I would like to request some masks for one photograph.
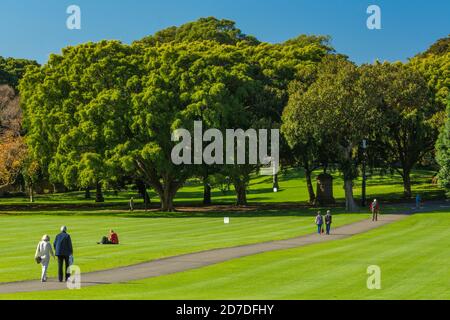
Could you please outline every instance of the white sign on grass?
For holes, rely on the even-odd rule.
[[[228,217],[224,217],[224,224],[229,224],[230,222],[230,218]]]

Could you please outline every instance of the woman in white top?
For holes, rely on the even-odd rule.
[[[38,244],[35,255],[35,258],[40,257],[41,259],[42,270],[41,279],[42,282],[46,282],[47,278],[47,272],[50,260],[50,256],[55,257],[52,247],[49,241],[50,241],[50,237],[48,235],[44,235],[41,240]]]

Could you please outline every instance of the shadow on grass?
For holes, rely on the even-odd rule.
[[[275,204],[277,205],[264,205],[239,207],[227,205],[221,206],[197,207],[180,207],[174,212],[162,212],[155,208],[147,211],[141,210],[137,210],[132,212],[124,210],[113,210],[106,208],[91,210],[44,210],[30,211],[32,210],[16,211],[4,211],[0,213],[0,216],[32,216],[36,215],[45,216],[59,216],[100,217],[141,218],[222,218],[226,216],[231,218],[236,217],[252,217],[256,218],[260,217],[311,217],[312,220],[319,210],[323,214],[330,209],[333,215],[350,214],[360,215],[369,214],[369,212],[366,208],[362,208],[357,212],[349,213],[342,207],[333,206],[325,207],[311,207],[303,205],[295,205],[297,206]],[[389,205],[382,209],[382,213],[386,214],[404,212],[410,209],[411,205],[400,204],[402,205]]]
[[[197,211],[210,213],[215,211],[224,212],[251,211],[263,211],[273,208],[278,211],[291,210],[319,210],[319,207],[312,207],[306,202],[293,201],[275,202],[270,202],[271,198],[258,196],[256,200],[249,199],[247,207],[238,207],[234,206],[235,200],[234,198],[213,200],[213,205],[209,206],[203,206],[202,200],[194,199],[191,200],[187,199],[175,200],[175,206],[182,212],[190,212]],[[110,201],[103,203],[28,203],[0,204],[0,212],[20,214],[20,212],[37,213],[42,214],[47,211],[51,214],[57,214],[62,210],[68,214],[77,214],[82,211],[96,212],[101,215],[110,212],[119,211],[123,213],[129,209],[128,205],[128,201]],[[367,199],[367,207],[372,199],[375,198],[383,205],[407,204],[412,206],[416,201],[413,199],[404,199],[402,192],[388,194],[368,194]],[[438,190],[422,190],[421,195],[424,202],[429,201],[445,199],[445,191]],[[337,208],[346,206],[343,198],[337,198],[335,205],[330,206],[330,208]],[[157,202],[152,202],[148,208],[150,212],[158,211],[160,207],[159,201]],[[135,210],[145,210],[144,203],[135,201]],[[248,195],[261,195],[267,192],[264,190],[253,190]],[[361,198],[355,197],[356,203],[361,204]],[[366,211],[368,208],[361,208],[361,211]],[[165,213],[162,215],[169,215]]]

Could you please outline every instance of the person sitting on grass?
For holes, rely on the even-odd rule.
[[[109,244],[118,245],[119,243],[118,235],[111,229],[108,236],[109,237],[103,236],[102,239],[98,244]]]
[[[319,236],[322,232],[323,218],[320,211],[319,210],[315,219],[315,222],[317,226],[318,230],[318,232]]]

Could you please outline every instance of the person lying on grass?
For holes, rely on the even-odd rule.
[[[108,237],[104,236],[102,237],[101,241],[96,244],[109,244],[118,245],[119,243],[118,235],[111,229],[109,233]]]

